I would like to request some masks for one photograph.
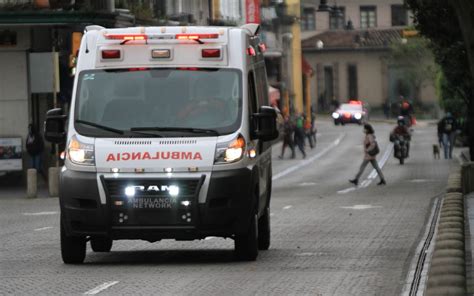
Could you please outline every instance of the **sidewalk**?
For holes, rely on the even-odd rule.
[[[26,177],[21,174],[8,174],[0,177],[0,199],[24,198],[25,199],[27,198],[26,193]],[[40,175],[38,175],[38,189],[37,198],[49,198],[48,186],[47,181]]]

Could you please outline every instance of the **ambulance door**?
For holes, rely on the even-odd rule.
[[[269,185],[269,179],[271,176],[271,142],[266,142],[259,140],[256,144],[257,154],[259,156],[257,159],[257,165],[259,169],[259,188],[260,198],[259,207],[261,212],[266,206],[267,191],[270,190]],[[268,91],[264,60],[262,58],[262,61],[255,64],[255,68],[253,77],[254,79],[255,94],[254,107],[257,113],[261,106],[268,106]]]

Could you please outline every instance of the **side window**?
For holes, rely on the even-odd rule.
[[[268,101],[268,92],[267,79],[264,65],[260,66],[256,69],[256,87],[258,102],[258,106],[264,106],[269,104]]]
[[[257,111],[257,107],[256,90],[254,77],[254,73],[252,72],[250,72],[248,76],[248,99],[249,113],[250,115],[256,113]]]

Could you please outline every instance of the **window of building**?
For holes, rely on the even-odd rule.
[[[391,12],[392,26],[406,26],[408,23],[408,14],[406,8],[402,5],[392,5],[391,8]]]
[[[353,64],[349,64],[347,69],[348,71],[348,91],[349,99],[358,99],[358,90],[357,79],[358,81],[357,74],[357,65]]]
[[[343,6],[339,7],[336,7],[339,9],[335,11],[333,9],[330,14],[330,29],[344,29],[345,25],[345,7],[341,7]]]
[[[301,15],[301,29],[304,31],[315,30],[316,28],[315,12],[314,8],[303,8]]]
[[[362,29],[371,28],[376,27],[377,22],[376,15],[376,6],[361,6],[360,9],[360,24]]]

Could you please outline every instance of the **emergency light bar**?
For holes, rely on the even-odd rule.
[[[145,34],[104,34],[104,36],[106,39],[117,40],[147,40],[148,38],[149,37]]]
[[[128,34],[104,34],[104,38],[111,40],[119,40],[126,41],[139,40],[141,41],[157,39],[166,39],[187,40],[213,39],[218,39],[219,34],[215,33],[195,34],[178,34],[174,35],[170,34],[137,34],[132,33]]]
[[[218,38],[218,34],[176,34],[175,37],[176,39],[181,40],[191,40],[208,39],[216,39]]]

